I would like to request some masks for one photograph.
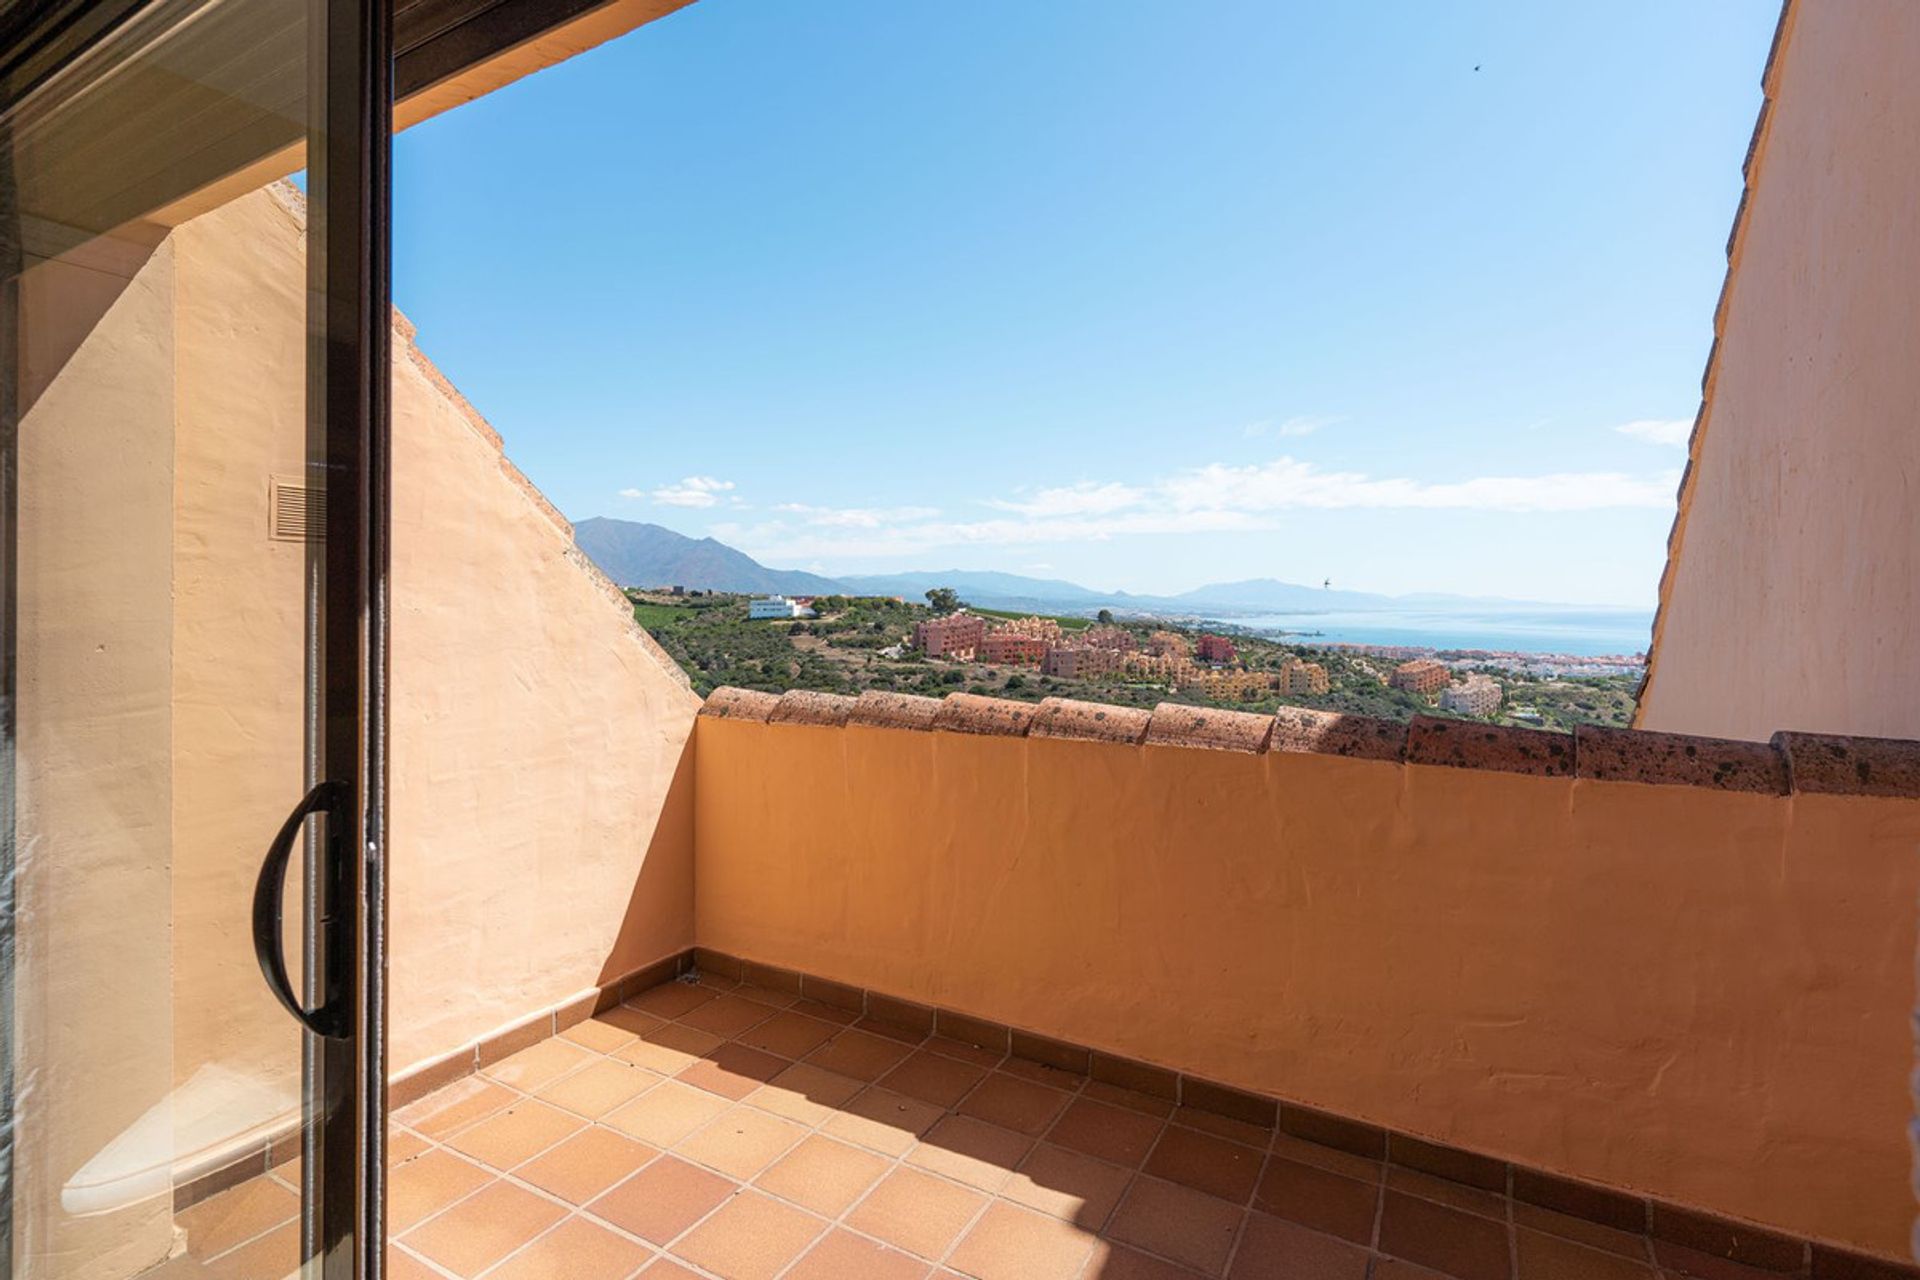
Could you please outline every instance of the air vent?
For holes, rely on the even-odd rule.
[[[325,491],[288,478],[273,476],[270,480],[269,507],[270,537],[275,540],[302,542],[324,541],[326,529]]]

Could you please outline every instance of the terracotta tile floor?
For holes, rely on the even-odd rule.
[[[1190,1280],[1196,1276],[1259,1280],[1671,1280],[1678,1255],[1666,1248],[1662,1271],[1647,1240],[1479,1191],[1145,1097],[955,1043],[854,1026],[839,1011],[706,979],[667,984],[395,1113],[391,1141],[389,1275],[501,1280],[900,1280],[960,1276],[984,1280]],[[215,1197],[183,1215],[191,1255],[222,1279],[279,1280],[292,1269],[294,1194],[278,1172]],[[1781,1280],[1713,1258],[1697,1272],[1714,1280]]]

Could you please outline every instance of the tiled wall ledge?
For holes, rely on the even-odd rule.
[[[1514,1200],[1618,1230],[1642,1234],[1763,1271],[1818,1280],[1918,1280],[1920,1270],[1618,1189],[1596,1185],[1210,1081],[1203,1078],[967,1014],[697,947],[692,953],[694,971],[824,1003],[859,1016],[857,1026],[885,1035],[893,1030],[916,1039],[933,1035],[1158,1098],[1183,1110],[1272,1131],[1465,1186],[1510,1195]]]
[[[405,1069],[390,1079],[386,1103],[390,1112],[579,1023],[637,993],[691,971],[694,952],[684,949],[491,1033],[443,1057]],[[173,1196],[176,1213],[283,1163],[300,1154],[299,1127],[297,1120],[238,1156],[224,1157],[214,1166],[181,1170],[176,1176]]]
[[[1283,708],[1273,716],[1163,702],[1151,711],[1057,698],[1035,704],[959,693],[941,699],[872,691],[855,697],[800,690],[780,695],[728,687],[713,691],[700,714],[707,717],[827,727],[855,726],[1267,753],[1316,753],[1399,763],[1490,770],[1528,775],[1685,786],[1769,795],[1812,794],[1920,798],[1920,742],[1782,731],[1766,743],[1585,726],[1567,734],[1416,715],[1410,724],[1299,708]]]

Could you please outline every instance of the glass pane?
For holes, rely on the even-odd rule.
[[[323,609],[324,487],[309,439],[309,237],[305,196],[288,177],[301,166],[310,102],[309,0],[165,0],[137,11],[114,35],[0,115],[0,426],[6,427],[8,721],[0,777],[11,813],[0,814],[15,910],[6,1035],[13,1276],[110,1280],[143,1275],[283,1278],[323,1239],[307,1142],[351,1090],[326,1078],[318,1045],[269,994],[251,929],[256,883],[269,842],[316,779],[316,702],[328,676],[315,656]],[[290,831],[282,953],[296,996],[315,1004],[308,884],[326,847],[325,818]]]

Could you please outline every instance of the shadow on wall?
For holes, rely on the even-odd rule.
[[[682,951],[692,944],[694,871],[693,798],[696,735],[689,733],[674,769],[629,902],[596,981],[604,988],[642,968]]]

